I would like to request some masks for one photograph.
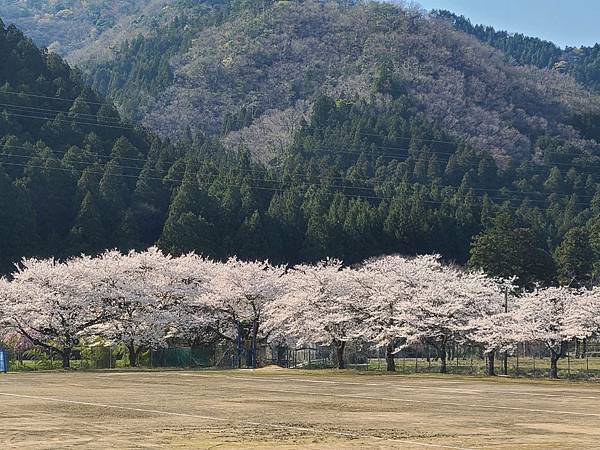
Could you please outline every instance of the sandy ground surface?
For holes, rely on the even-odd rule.
[[[409,449],[438,448],[600,448],[600,385],[578,383],[522,382],[507,380],[460,379],[456,377],[394,376],[276,370],[220,372],[108,372],[11,374],[0,377],[0,448],[237,448],[405,448]]]

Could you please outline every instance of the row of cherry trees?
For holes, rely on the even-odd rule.
[[[490,279],[483,274],[444,264],[435,256],[408,258],[389,256],[370,260],[355,268],[344,267],[339,261],[332,260],[313,265],[300,265],[292,268],[272,265],[267,262],[244,262],[234,258],[224,262],[215,262],[194,254],[171,258],[155,248],[126,255],[111,250],[97,257],[83,256],[64,261],[25,259],[10,279],[0,281],[0,315],[5,332],[17,332],[36,345],[61,355],[64,367],[68,368],[73,349],[84,342],[99,338],[110,343],[121,343],[127,347],[131,365],[135,366],[143,349],[165,346],[173,339],[196,339],[209,336],[233,342],[249,342],[248,365],[256,366],[256,348],[265,341],[275,345],[329,344],[335,349],[339,367],[344,369],[344,351],[347,343],[358,340],[385,348],[388,370],[395,371],[394,354],[404,347],[424,342],[435,348],[440,359],[442,372],[446,371],[447,350],[454,342],[480,345],[488,356],[489,370],[493,374],[493,355],[497,352],[509,352],[520,342],[539,342],[545,344],[551,355],[551,376],[557,377],[557,364],[569,339],[584,339],[600,334],[600,290],[575,290],[564,287],[553,287],[509,297],[505,294],[513,289],[511,282]]]

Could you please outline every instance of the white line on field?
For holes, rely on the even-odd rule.
[[[231,379],[237,379],[249,381],[255,380],[259,380],[284,383],[291,381],[319,384],[346,385],[389,387],[399,390],[433,390],[444,391],[454,393],[461,393],[470,395],[477,394],[496,394],[501,395],[508,394],[520,396],[522,395],[554,398],[591,399],[598,399],[598,396],[578,396],[580,395],[569,396],[558,394],[537,393],[524,391],[485,390],[473,389],[459,389],[447,387],[427,386],[412,384],[406,384],[402,385],[391,383],[365,383],[341,381],[319,380],[314,380],[288,377],[282,378],[274,378],[255,376],[248,377],[240,376],[219,376]],[[179,376],[188,377],[214,378],[214,375],[207,375],[188,373],[178,373]],[[453,382],[456,384],[460,383],[464,385],[464,382]]]
[[[98,403],[53,398],[47,397],[7,393],[0,392],[1,396],[27,399],[42,400],[52,402],[72,404],[95,407],[148,413],[171,416],[194,418],[225,423],[230,423],[232,422],[244,425],[256,426],[305,432],[316,434],[320,434],[352,438],[372,439],[380,441],[391,442],[434,448],[440,448],[462,450],[471,450],[465,447],[457,447],[445,445],[433,444],[419,442],[400,439],[385,438],[376,436],[347,432],[340,432],[325,430],[314,429],[305,427],[248,421],[233,420],[211,416],[207,416],[194,414],[172,412],[153,409],[138,408]]]
[[[451,406],[453,407],[460,406],[472,408],[495,409],[528,412],[547,413],[551,414],[568,415],[591,417],[600,417],[600,413],[588,413],[568,411],[524,408],[520,407],[515,407],[491,405],[453,403],[425,400],[406,399],[390,397],[378,397],[365,395],[345,394],[315,393],[292,390],[254,389],[261,391],[275,393],[292,393],[302,395],[306,395],[332,397],[360,399],[411,403],[426,404],[430,404],[442,406]]]
[[[472,408],[508,410],[515,411],[544,413],[590,417],[600,417],[600,413],[588,413],[568,411],[528,408],[490,405],[472,404],[442,402],[430,400],[420,400],[399,398],[387,397],[378,397],[365,395],[345,394],[314,393],[295,390],[274,390],[270,389],[252,388],[258,391],[280,393],[287,393],[303,395],[323,396],[345,398],[349,398],[384,401],[392,401],[409,403],[430,404],[442,406],[464,406]],[[259,380],[274,381],[280,381],[277,379],[264,378],[254,377],[230,376],[221,376],[217,377],[237,381]],[[215,378],[214,376],[208,375],[179,373],[179,376],[185,376],[207,378]],[[308,380],[306,381],[316,382],[320,381],[333,384],[338,384],[333,381],[329,382],[325,380]],[[367,384],[353,383],[365,386]],[[502,391],[493,393],[502,394]],[[167,376],[167,374],[161,374],[161,376]],[[286,380],[293,380],[291,377]],[[385,384],[380,385],[385,387]]]

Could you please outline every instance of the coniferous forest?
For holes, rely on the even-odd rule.
[[[522,286],[560,283],[588,285],[600,274],[600,207],[598,143],[600,120],[594,97],[584,107],[563,103],[549,95],[543,99],[560,111],[547,116],[517,107],[527,100],[525,90],[490,107],[529,141],[529,152],[509,154],[468,137],[472,126],[457,119],[454,128],[423,107],[423,93],[402,77],[395,62],[377,57],[359,88],[318,89],[317,78],[297,82],[292,104],[300,99],[308,103],[277,150],[257,154],[257,145],[231,145],[230,137],[256,126],[258,113],[268,118],[269,108],[234,105],[210,129],[197,128],[174,138],[139,122],[140,111],[133,111],[131,97],[114,95],[119,86],[155,93],[176,82],[168,62],[182,47],[192,45],[188,35],[176,33],[183,25],[176,16],[165,36],[180,36],[169,48],[146,45],[152,37],[139,37],[124,44],[123,50],[154,63],[137,69],[135,77],[118,83],[119,69],[113,74],[110,88],[102,84],[107,69],[123,62],[119,57],[92,73],[70,66],[56,53],[37,46],[14,25],[0,25],[0,269],[7,274],[22,257],[66,257],[83,253],[96,255],[107,249],[144,249],[154,244],[175,255],[195,251],[220,261],[234,254],[243,259],[268,259],[275,263],[313,262],[332,256],[350,264],[381,254],[441,254],[445,260],[480,267],[495,275],[517,275]],[[527,51],[489,31],[460,22],[457,27],[508,53],[520,63],[545,67],[531,74],[545,73],[558,57],[556,50],[543,43],[524,40]],[[597,88],[591,70],[573,69],[572,76],[590,89]],[[230,15],[206,16],[201,28],[220,26]],[[248,7],[234,2],[235,26],[246,26],[238,12]],[[396,7],[385,5],[375,11],[388,21]],[[463,88],[482,101],[476,82]],[[566,89],[574,86],[571,77],[554,73],[550,77],[564,77]],[[517,105],[509,117],[501,102]],[[486,124],[484,143],[494,134]],[[349,2],[339,8],[359,8]],[[445,30],[446,15],[438,26]],[[252,74],[259,84],[262,74]]]

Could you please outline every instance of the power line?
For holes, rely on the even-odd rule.
[[[533,191],[510,190],[506,187],[498,188],[479,188],[471,187],[467,190],[482,192],[498,193],[502,195],[512,194],[525,195],[547,195],[546,193]],[[373,185],[373,187],[341,186],[354,189],[367,189],[372,190],[378,187],[378,180],[371,178],[361,178],[333,177],[324,175],[320,179],[331,180],[340,180],[346,182],[360,182]],[[87,155],[96,157],[114,160],[115,159],[122,159],[135,161],[148,162],[147,159],[138,158],[118,157],[90,153]],[[43,155],[23,155],[7,153],[2,153],[0,156],[9,157],[13,157],[30,160],[38,157],[43,158]],[[271,171],[263,169],[239,169],[233,168],[230,170],[242,170],[249,173],[260,174],[271,174]],[[293,173],[291,177],[302,177],[303,181],[310,182],[310,178],[318,176],[301,173]],[[119,164],[112,167],[123,169],[143,170],[146,166],[127,166]],[[70,164],[91,165],[86,161],[69,161]],[[583,195],[575,194],[579,198],[584,198],[593,199],[596,195]],[[459,189],[460,186],[445,185],[441,188],[450,188]],[[558,196],[567,199],[574,194],[563,194]],[[9,147],[16,148],[29,149],[28,147],[7,145]],[[161,161],[166,164],[174,164],[178,161]],[[52,152],[66,155],[69,151],[59,152]],[[55,162],[65,163],[58,159],[51,159]],[[379,187],[384,187],[385,182],[381,182]],[[261,179],[261,181],[273,181],[266,179]]]
[[[83,103],[97,105],[102,106],[106,104],[106,102],[98,102],[87,100],[80,99],[79,97],[75,99],[70,99],[62,97],[54,97],[37,94],[31,94],[22,92],[8,91],[4,90],[0,90],[0,95],[5,94],[19,96],[23,96],[35,98],[40,98],[53,100],[62,101],[73,103],[77,100]]]
[[[336,150],[321,148],[313,148],[309,149],[298,149],[303,152],[320,151],[325,155],[330,154],[353,154],[361,156],[389,159],[398,159],[405,162],[409,157],[418,160],[425,156],[437,155],[450,156],[461,156],[461,154],[457,152],[440,152],[433,149],[427,149],[418,155],[414,155],[408,154],[408,157],[404,157],[404,155],[397,155],[389,153],[381,153],[373,152],[369,150],[353,151]],[[600,167],[600,162],[597,164],[582,164],[568,163],[552,162],[548,169],[557,166],[589,168]],[[395,147],[387,147],[390,148],[394,148],[401,151],[405,151],[409,152],[414,149]],[[480,164],[464,164],[460,163],[459,166],[478,167]],[[598,156],[592,155],[580,155],[574,157],[583,157],[587,156],[600,159]]]
[[[74,120],[70,120],[58,119],[57,116],[53,118],[49,117],[45,117],[33,116],[19,114],[9,113],[5,111],[0,114],[0,115],[5,114],[3,115],[18,117],[36,119],[41,120],[52,121],[56,121],[66,123],[94,126],[117,129],[130,130],[134,130],[137,128],[131,127],[119,126],[104,124],[83,122]]]
[[[356,189],[373,191],[374,189],[343,185],[333,185],[306,182],[307,187],[320,187],[341,189],[356,190]],[[3,162],[4,165],[15,166],[29,168],[35,168],[65,172],[72,172],[73,169],[32,165],[15,163]],[[277,188],[244,184],[225,183],[224,184],[231,187],[248,187],[254,189],[266,190],[280,192],[285,192],[285,187]],[[396,198],[395,196],[386,196],[359,194],[343,194],[353,198],[359,198],[377,200],[392,200]],[[490,200],[503,203],[513,201],[544,202],[543,200],[527,199],[513,199],[505,197],[487,197]],[[139,175],[116,174],[94,171],[88,171],[88,173],[105,176],[139,179]],[[186,179],[177,179],[166,177],[155,177],[149,176],[145,179],[166,182],[182,183]],[[212,178],[212,182],[219,181],[218,177],[222,176],[221,174],[195,173],[196,178],[201,177]],[[419,199],[421,203],[445,205],[450,205],[449,201],[436,201]],[[251,178],[245,180],[272,183],[285,184],[286,182],[278,180],[270,180]],[[590,207],[589,203],[575,202],[572,205]],[[334,196],[341,192],[320,193],[321,195]],[[538,206],[533,206],[537,209],[544,211],[551,209],[551,207],[542,208]],[[485,198],[477,196],[474,198],[480,201]],[[514,209],[520,209],[522,205],[518,207],[510,206]],[[300,186],[289,185],[291,188]],[[52,160],[56,162],[61,162],[58,160]]]
[[[323,152],[323,156],[334,154],[346,154],[362,156],[369,158],[376,158],[393,159],[402,162],[406,161],[413,157],[416,161],[420,160],[423,156],[434,155],[452,156],[455,155],[460,156],[460,153],[443,152],[432,149],[427,149],[427,151],[419,155],[397,155],[389,153],[377,153],[370,150],[352,151],[338,150],[327,148],[316,148],[304,149],[302,148],[297,150],[308,154],[317,151]],[[547,168],[537,165],[526,170],[534,173],[545,174],[554,166],[560,167],[579,168],[587,169],[596,168],[600,168],[600,164],[582,163],[566,163],[554,162]],[[479,167],[479,163],[460,163],[460,167]],[[134,160],[146,162],[146,159],[138,158],[118,157],[122,159]],[[403,151],[412,151],[412,149],[401,147],[387,147]],[[90,154],[100,158],[109,158],[109,157],[95,153]],[[28,147],[4,145],[14,148],[30,149]],[[173,164],[177,161],[162,161],[167,164]],[[76,121],[64,120],[64,122],[82,123]],[[593,155],[581,155],[579,157],[589,156],[598,158]],[[61,153],[52,149],[50,149],[56,153]],[[125,129],[135,129],[131,128],[122,127]],[[92,126],[97,124],[88,124]]]
[[[13,104],[7,103],[0,103],[0,106],[4,106],[13,109],[22,109],[31,111],[36,112],[51,113],[62,114],[70,114],[70,112],[68,111],[51,109],[20,105]],[[123,120],[119,117],[115,117],[105,116],[89,113],[82,113],[76,112],[77,116],[86,116],[92,119],[104,119],[108,121],[116,121],[120,123]]]
[[[455,141],[410,137],[383,135],[379,133],[372,133],[356,130],[352,130],[349,132],[361,135],[377,137],[383,140],[388,139],[427,142],[433,143],[448,144],[456,146],[467,142],[471,137]],[[74,123],[83,125],[135,130],[134,127],[119,126],[99,123],[84,122],[80,120],[70,119],[57,119],[57,117],[52,118],[45,116],[33,116],[22,114],[10,113],[5,113],[10,116],[29,118],[44,120],[56,120],[69,123]],[[57,110],[3,103],[0,104],[5,106],[36,111],[50,112],[59,114],[68,112]],[[121,122],[120,118],[82,113],[77,113],[78,116],[88,116],[91,118],[82,120],[93,120],[105,119],[109,121]],[[405,151],[411,151],[412,149],[408,148],[370,144],[366,144],[371,147]],[[452,155],[456,153],[435,151],[432,149],[428,149],[430,153],[434,153],[440,155]],[[383,158],[397,158],[397,155],[381,153],[376,156]],[[338,150],[337,153],[357,154],[365,152],[346,151]],[[573,166],[567,163],[554,163],[555,165],[568,166]],[[374,153],[371,152],[364,154],[370,156]],[[327,131],[323,128],[317,128],[321,131]],[[334,153],[330,150],[329,153]]]

